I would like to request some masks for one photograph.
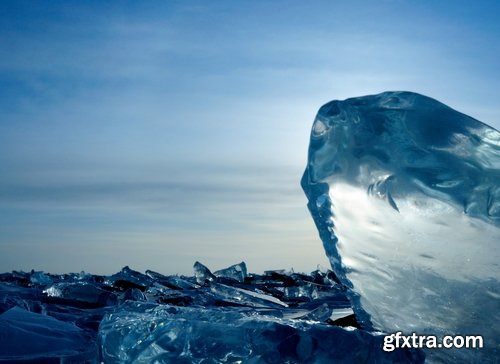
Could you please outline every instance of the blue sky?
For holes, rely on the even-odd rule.
[[[0,6],[0,267],[0,271],[41,269],[52,272],[85,271],[110,274],[127,264],[136,269],[151,269],[166,273],[190,273],[195,259],[217,269],[245,259],[251,271],[293,267],[301,272],[328,265],[298,182],[306,163],[309,130],[318,107],[330,100],[376,93],[388,90],[408,90],[423,93],[500,129],[499,82],[500,29],[498,1],[337,1],[141,1],[112,2],[90,1],[1,1]]]

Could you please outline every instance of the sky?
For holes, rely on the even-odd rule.
[[[500,1],[381,0],[377,1],[221,1],[4,1],[0,5],[0,271],[36,269],[56,273],[85,271],[98,274],[111,274],[126,265],[142,271],[149,269],[166,274],[191,274],[196,259],[216,270],[244,260],[251,272],[286,268],[307,272],[329,265],[299,184],[306,162],[310,128],[319,107],[328,101],[398,89],[419,92],[500,129],[500,69],[498,62],[500,51]]]

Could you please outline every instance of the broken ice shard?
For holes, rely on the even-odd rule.
[[[477,350],[466,349],[428,352],[431,362],[495,362],[499,358],[500,316],[500,248],[500,132],[429,97],[409,92],[386,92],[381,94],[330,102],[320,108],[312,128],[307,166],[301,184],[309,200],[308,204],[334,271],[345,284],[352,288],[351,297],[359,317],[364,317],[364,325],[389,332],[401,330],[408,333],[447,335],[483,335],[485,348]]]
[[[241,262],[241,263],[236,264],[224,269],[214,272],[214,275],[218,277],[224,277],[226,278],[235,280],[239,282],[244,282],[244,281],[247,276],[247,270],[245,262]]]

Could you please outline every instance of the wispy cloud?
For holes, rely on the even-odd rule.
[[[108,262],[108,267],[97,267],[90,261],[79,263],[78,256],[50,263],[62,272],[75,266],[105,272],[119,269],[119,264],[135,264],[144,269],[159,265],[153,250],[158,249],[175,261],[171,266],[162,268],[171,272],[189,272],[194,256],[216,265],[231,264],[232,260],[247,259],[256,271],[267,269],[263,264],[279,264],[305,270],[314,268],[317,263],[326,263],[305,206],[306,200],[298,185],[299,175],[292,179],[290,168],[252,166],[229,168],[225,166],[203,165],[182,169],[171,168],[170,173],[142,175],[136,178],[123,172],[121,180],[104,175],[77,179],[71,171],[58,175],[59,181],[53,181],[55,175],[38,174],[39,180],[26,180],[22,183],[0,183],[0,216],[3,222],[1,244],[5,246],[23,245],[35,238],[43,246],[33,245],[34,250],[42,249],[40,253],[19,262],[6,261],[0,262],[11,269],[22,267],[27,270],[30,263],[37,267],[48,267],[42,263],[57,251],[94,250],[97,258],[106,249],[103,244],[114,247],[115,257]],[[314,248],[303,257],[292,252],[308,241],[315,241]],[[145,249],[139,255],[143,259],[137,260],[127,251]],[[286,261],[292,253],[296,255],[295,259]],[[304,228],[311,234],[304,234]]]

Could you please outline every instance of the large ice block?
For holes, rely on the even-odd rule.
[[[475,350],[428,350],[429,360],[436,362],[497,362],[499,357],[500,317],[500,133],[492,127],[454,110],[431,98],[410,92],[386,92],[381,94],[330,102],[320,108],[312,127],[307,166],[301,183],[309,201],[308,206],[316,224],[333,269],[343,283],[352,288],[351,295],[355,310],[365,326],[390,332],[448,335],[483,335],[486,348]]]

